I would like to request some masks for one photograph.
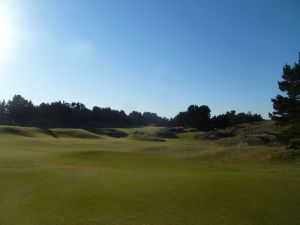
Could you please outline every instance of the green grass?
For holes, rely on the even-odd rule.
[[[195,138],[199,133],[195,132],[183,133],[172,139],[164,138],[165,142],[141,140],[134,138],[134,132],[139,131],[154,137],[159,128],[153,127],[122,129],[116,129],[129,135],[119,139],[105,134],[109,132],[98,133],[74,129],[57,129],[45,130],[30,128],[0,126],[0,225],[212,225],[282,225],[293,225],[300,224],[300,166],[298,161],[293,159],[287,151],[278,147],[259,147],[247,146],[231,147],[218,142]]]

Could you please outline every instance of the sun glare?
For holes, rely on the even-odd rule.
[[[13,22],[13,21],[10,15],[9,16],[9,12],[8,8],[6,8],[0,5],[0,59],[6,58],[6,57],[9,53],[10,49],[13,44],[14,33]]]
[[[0,47],[1,49],[4,48],[9,45],[10,40],[11,42],[12,34],[12,30],[8,20],[7,22],[7,20],[5,18],[1,18],[0,16]]]

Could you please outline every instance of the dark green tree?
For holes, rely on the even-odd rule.
[[[132,123],[136,125],[144,125],[144,122],[142,113],[141,113],[137,111],[133,111],[129,114],[129,118]]]
[[[34,117],[36,113],[36,109],[32,102],[27,100],[20,95],[15,95],[12,100],[9,100],[7,104],[7,112],[12,120],[16,123],[27,124],[31,121],[28,121]]]
[[[6,108],[6,104],[5,100],[1,101],[0,102],[0,116],[1,116],[5,114],[7,109]]]
[[[206,131],[210,129],[210,113],[211,111],[209,107],[205,105],[200,106],[194,105],[190,105],[187,110],[188,111],[182,112],[180,112],[173,120],[173,124],[177,126],[191,127],[196,128],[203,131]]]
[[[88,123],[90,119],[91,111],[83,104],[78,102],[76,103],[75,104],[74,102],[70,104],[70,106],[73,112],[73,119],[76,124],[83,124]]]
[[[283,126],[282,132],[279,136],[279,138],[282,143],[287,145],[291,148],[300,148],[300,52],[299,54],[299,61],[292,66],[286,64],[283,69],[282,81],[279,81],[278,84],[280,91],[286,93],[283,95],[277,95],[276,98],[272,99],[274,112],[269,116],[274,120],[281,126]]]
[[[2,123],[7,120],[7,106],[5,100],[1,101],[0,102],[0,122]]]
[[[199,129],[200,130],[209,130],[210,124],[210,113],[211,111],[209,107],[205,105],[200,106],[194,105],[192,105],[188,107],[187,114],[187,122],[190,127],[195,127]]]

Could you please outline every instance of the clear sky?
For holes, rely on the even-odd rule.
[[[94,105],[124,110],[128,113],[133,110],[155,112],[162,116],[171,117],[187,108],[190,104],[209,105],[214,115],[233,109],[239,111],[261,113],[265,118],[272,109],[271,98],[278,93],[277,82],[281,77],[282,65],[297,62],[300,49],[300,0],[179,0],[20,0],[0,0],[0,99],[8,99],[19,93],[36,104],[58,100],[79,101],[90,107]]]

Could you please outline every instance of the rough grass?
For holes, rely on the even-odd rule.
[[[164,138],[165,142],[137,140],[132,136],[136,131],[147,133],[154,136],[160,128],[152,127],[125,129],[116,129],[128,134],[128,137],[116,138],[103,133],[99,134],[84,130],[64,129],[56,129],[50,130],[60,138],[55,138],[49,131],[33,128],[9,127],[0,127],[0,225],[172,225],[206,225],[210,224],[227,225],[272,225],[276,224],[293,225],[299,224],[300,218],[300,163],[284,149],[274,146],[232,146],[205,139],[196,139],[194,135],[204,135],[198,132],[179,133],[176,138]]]
[[[198,132],[194,137],[201,140],[206,139],[213,140],[223,145],[236,147],[241,146],[275,146],[278,144],[276,139],[276,135],[277,135],[280,128],[275,125],[272,121],[264,121],[262,122],[258,122],[250,124],[241,124],[234,127],[230,127],[225,129],[218,129],[205,133]]]

